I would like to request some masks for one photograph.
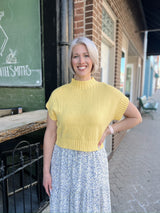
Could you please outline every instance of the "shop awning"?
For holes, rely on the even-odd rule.
[[[160,55],[160,0],[139,0],[139,2],[140,2],[143,15],[146,27],[145,25],[145,27],[144,31],[147,30],[148,32],[148,38],[147,53],[148,57],[150,55]]]

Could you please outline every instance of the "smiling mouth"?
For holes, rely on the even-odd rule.
[[[86,69],[86,66],[82,66],[84,67],[78,67],[77,66],[78,70],[82,71]]]

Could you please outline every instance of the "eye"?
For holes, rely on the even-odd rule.
[[[85,57],[89,57],[89,54],[85,54]]]
[[[78,55],[74,55],[73,58],[78,58]]]

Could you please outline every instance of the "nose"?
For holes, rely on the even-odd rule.
[[[84,57],[83,56],[79,56],[79,63],[84,63]]]

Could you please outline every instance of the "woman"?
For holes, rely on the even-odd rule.
[[[70,83],[62,86],[53,91],[49,100],[46,105],[48,110],[47,127],[44,138],[44,151],[43,184],[47,193],[50,197],[50,211],[57,213],[106,213],[111,212],[110,193],[109,184],[107,155],[103,145],[104,140],[106,136],[134,127],[142,121],[141,115],[135,106],[117,89],[104,83],[97,81],[90,75],[98,69],[98,52],[94,43],[86,37],[81,37],[73,40],[71,44],[69,58],[70,68],[74,75],[74,77]],[[120,120],[111,125],[109,124],[114,120]],[[124,116],[123,120],[120,119]]]

